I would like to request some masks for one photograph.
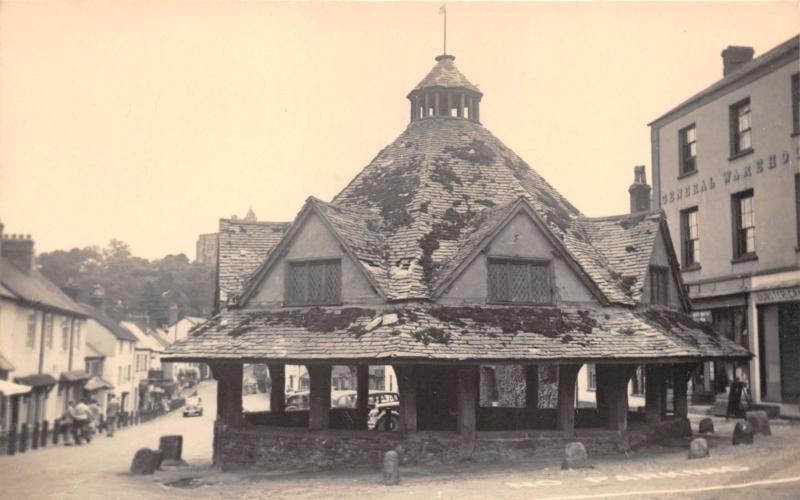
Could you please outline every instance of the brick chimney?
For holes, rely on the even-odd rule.
[[[29,235],[20,235],[13,234],[2,236],[2,242],[0,245],[0,249],[2,256],[11,262],[23,272],[27,274],[31,272],[33,267],[34,247],[34,242]]]
[[[88,299],[90,305],[104,313],[105,313],[106,294],[104,288],[98,284],[94,286],[94,287]]]
[[[641,212],[650,210],[651,204],[650,194],[651,192],[651,187],[647,184],[645,166],[635,166],[634,171],[635,176],[633,184],[631,184],[629,188],[630,202],[630,212],[633,213]]]
[[[753,60],[754,50],[752,47],[738,46],[729,46],[722,51],[721,55],[723,59],[723,76],[727,76],[737,70],[745,64]]]

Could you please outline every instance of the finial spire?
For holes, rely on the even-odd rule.
[[[440,8],[438,12],[444,16],[443,20],[444,22],[443,37],[443,55],[447,54],[446,50],[447,30],[447,17],[446,4],[443,4]]]

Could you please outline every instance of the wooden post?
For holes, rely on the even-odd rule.
[[[477,389],[478,366],[459,366],[457,374],[457,428],[462,439],[461,450],[463,455],[467,456],[471,456],[475,449],[476,433],[476,408],[478,397]]]
[[[217,363],[212,366],[212,370],[214,377],[217,381],[217,394],[218,408],[217,415],[225,425],[234,427],[240,425],[242,421],[242,393],[243,363]]]
[[[476,122],[480,122],[480,112],[479,110],[480,106],[480,102],[481,101],[477,100],[473,103],[474,121]]]
[[[526,407],[529,413],[535,412],[538,407],[539,372],[538,365],[526,365],[525,368],[526,393],[525,394]]]
[[[575,391],[577,375],[581,365],[559,365],[558,382],[558,426],[559,430],[563,431],[565,437],[570,438],[574,437],[575,406]]]
[[[357,420],[357,429],[367,429],[367,425],[369,412],[369,407],[368,403],[369,395],[369,365],[357,365],[357,397],[356,404],[358,417]]]
[[[606,419],[608,428],[612,430],[623,431],[627,429],[628,395],[628,384],[636,369],[635,366],[627,365],[603,365],[605,372],[604,376],[607,380],[606,399]]]
[[[327,429],[329,424],[329,414],[331,402],[331,377],[332,365],[307,365],[310,379],[310,391],[309,398],[310,402],[309,419],[309,429],[316,430]]]
[[[660,365],[645,365],[645,415],[647,423],[657,423],[661,421],[662,413],[662,394],[664,386],[663,375],[663,371]]]
[[[675,416],[685,418],[688,416],[688,406],[687,387],[692,369],[691,365],[676,365],[673,372],[674,376],[673,381],[673,403]]]
[[[281,413],[285,411],[285,365],[276,363],[274,364],[268,364],[268,368],[271,381],[270,400],[270,411],[273,413]]]
[[[400,432],[406,435],[417,431],[417,383],[415,369],[415,365],[394,365],[394,370],[397,377],[400,408]]]

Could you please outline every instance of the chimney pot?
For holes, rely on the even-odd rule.
[[[727,76],[737,70],[744,65],[753,60],[754,50],[752,47],[740,46],[729,46],[722,51],[721,55],[723,59],[723,76]]]
[[[630,204],[630,213],[636,213],[650,210],[651,204],[650,198],[651,188],[647,183],[645,166],[635,166],[634,171],[634,182],[629,186]]]

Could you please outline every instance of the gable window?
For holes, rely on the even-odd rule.
[[[752,152],[752,136],[750,100],[748,98],[737,103],[730,107],[730,122],[731,144],[731,157],[735,157],[741,155]]]
[[[795,73],[791,78],[791,91],[792,113],[792,135],[800,135],[800,73]]]
[[[332,305],[341,303],[341,262],[338,258],[334,260],[321,260],[297,262],[289,262],[287,272],[286,299],[287,305]]]
[[[700,250],[698,228],[698,207],[694,207],[681,211],[682,256],[684,269],[690,269],[699,267],[700,261]]]
[[[753,190],[748,190],[732,195],[733,241],[733,249],[734,259],[746,259],[755,257],[755,225],[754,221]]]
[[[652,305],[668,305],[669,301],[669,269],[666,267],[651,266],[649,271],[650,285],[650,301]]]
[[[493,303],[528,304],[552,304],[552,294],[548,261],[513,259],[489,259],[488,263],[489,279],[489,301]]]
[[[36,313],[29,313],[28,319],[26,337],[26,346],[31,348],[35,347],[36,339],[36,334],[37,320]]]
[[[697,172],[696,155],[696,127],[694,123],[679,131],[680,159],[680,175],[683,176]]]

